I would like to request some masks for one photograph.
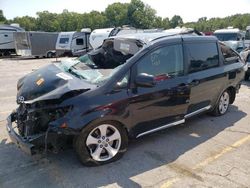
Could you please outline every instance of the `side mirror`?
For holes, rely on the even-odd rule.
[[[137,75],[135,79],[135,83],[137,86],[144,87],[154,87],[156,83],[154,79],[154,76],[153,75],[149,75],[145,73],[143,73],[139,74],[138,77]]]

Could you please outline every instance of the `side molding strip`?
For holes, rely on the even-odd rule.
[[[163,129],[171,127],[177,125],[184,123],[185,123],[185,119],[190,117],[198,114],[205,111],[209,110],[211,107],[211,105],[204,107],[198,110],[188,114],[183,117],[186,118],[169,124],[153,129],[142,133],[136,136],[136,138],[143,136],[147,134],[149,134]]]
[[[185,118],[189,118],[190,117],[198,114],[205,111],[209,110],[211,107],[211,105],[204,107],[196,111],[190,113],[184,116]]]
[[[171,127],[177,125],[181,124],[185,122],[185,119],[183,119],[178,121],[162,126],[142,133],[136,136],[136,138],[143,136],[147,134],[149,134],[163,129]]]

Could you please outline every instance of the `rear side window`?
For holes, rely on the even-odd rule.
[[[215,43],[191,43],[186,45],[185,44],[188,57],[189,65],[189,73],[197,72],[200,71],[211,68],[216,67],[219,65],[219,58],[217,44]]]
[[[236,63],[238,62],[238,58],[239,58],[238,54],[235,52],[229,47],[223,44],[220,44],[220,47],[225,61],[223,62],[226,64],[232,63]]]

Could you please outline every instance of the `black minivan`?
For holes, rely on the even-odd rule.
[[[20,79],[17,84],[17,102],[19,106],[8,118],[7,130],[11,139],[20,148],[28,153],[33,154],[51,149],[58,150],[64,147],[68,142],[72,143],[82,163],[89,166],[105,164],[119,159],[127,149],[129,138],[137,138],[168,127],[184,123],[186,119],[203,112],[210,112],[216,115],[222,115],[226,113],[230,104],[234,102],[236,94],[240,88],[240,84],[245,74],[245,64],[241,59],[238,53],[221,43],[214,37],[196,36],[192,34],[183,34],[168,36],[163,33],[153,33],[143,34],[137,34],[120,36],[106,39],[102,46],[77,59],[65,61],[58,64],[51,64],[33,72]]]

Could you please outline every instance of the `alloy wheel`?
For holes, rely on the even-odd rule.
[[[221,96],[219,103],[219,108],[220,114],[224,114],[227,110],[229,105],[229,98],[230,98],[228,93],[226,90]]]
[[[118,152],[120,148],[121,144],[121,135],[117,128],[111,125],[107,124],[101,124],[90,132],[86,140],[86,145],[88,148],[90,152],[91,157],[95,160],[98,161],[106,161],[114,157]]]

